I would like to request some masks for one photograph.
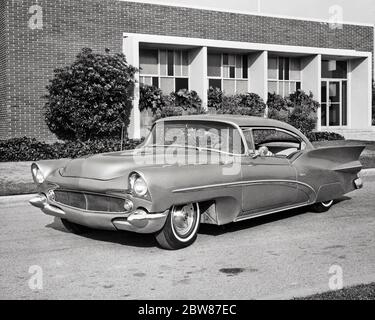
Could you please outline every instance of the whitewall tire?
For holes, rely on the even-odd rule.
[[[330,209],[334,202],[335,201],[331,200],[330,201],[315,203],[312,207],[314,211],[320,213],[328,211]]]
[[[196,203],[189,203],[189,204],[173,206],[170,210],[166,223],[161,231],[156,234],[156,240],[162,248],[173,250],[184,248],[192,244],[196,239],[200,223],[200,214],[199,205]]]

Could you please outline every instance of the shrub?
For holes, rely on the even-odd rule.
[[[154,115],[155,120],[162,118],[173,116],[177,116],[189,114],[201,114],[206,112],[202,107],[202,101],[198,95],[196,91],[181,90],[177,92],[173,92],[168,96],[164,96],[165,105],[159,109],[155,110]]]
[[[23,138],[14,138],[6,140],[0,140],[0,162],[9,161],[35,161],[41,159],[54,159],[54,151],[51,145],[38,141],[34,138],[21,137]]]
[[[337,133],[333,132],[311,132],[307,134],[308,139],[311,141],[319,141],[330,140],[328,141],[337,140],[345,140],[345,138],[341,135]]]
[[[169,97],[170,99],[169,101],[171,105],[173,105],[177,107],[181,107],[182,109],[186,111],[193,110],[197,112],[198,113],[202,113],[202,101],[198,95],[196,91],[189,91],[185,89],[181,90],[177,91],[179,92],[172,92]]]
[[[209,110],[212,109],[213,111],[221,109],[223,97],[223,93],[220,89],[216,88],[210,87],[208,91],[208,101],[207,105]]]
[[[6,140],[0,140],[0,161],[33,161],[66,158],[75,158],[88,155],[107,152],[120,151],[121,149],[121,141],[114,139],[90,140],[85,142],[79,141],[58,142],[51,144],[40,142],[33,138],[22,137]],[[138,140],[126,140],[123,144],[123,150],[133,149],[142,141]]]
[[[239,113],[244,115],[259,116],[261,117],[265,115],[266,105],[263,100],[260,96],[254,93],[247,93],[245,94],[240,94],[238,95],[239,101]]]
[[[155,113],[159,110],[164,108],[166,104],[166,98],[163,94],[161,90],[162,89],[157,88],[157,87],[145,85],[141,85],[140,88],[140,94],[139,107],[140,111],[147,110],[145,109],[149,109],[153,112],[151,113]]]
[[[288,98],[288,103],[291,108],[288,119],[288,123],[300,130],[303,133],[307,135],[315,128],[317,119],[316,111],[319,106],[319,103],[313,99],[312,92],[308,96],[303,90],[297,90],[296,92],[291,94]]]
[[[288,103],[287,99],[283,98],[282,96],[275,93],[268,93],[268,98],[267,102],[268,110],[268,118],[277,120],[285,122],[288,122],[289,118],[290,107]]]
[[[45,108],[45,117],[48,127],[61,140],[84,140],[113,137],[120,137],[122,128],[128,126],[132,105],[133,90],[135,81],[134,76],[137,69],[128,64],[123,54],[110,54],[107,49],[105,54],[94,53],[90,48],[84,48],[77,56],[75,61],[70,65],[63,68],[56,69],[54,77],[47,87],[48,93],[45,97],[47,101]]]
[[[215,88],[215,89],[211,87],[208,92],[208,107],[211,111],[215,111],[220,114],[237,114],[253,116],[263,116],[265,111],[266,106],[262,99],[261,99],[259,95],[252,93],[229,95],[230,96],[225,95],[220,89]]]

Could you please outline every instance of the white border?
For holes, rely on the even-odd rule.
[[[260,16],[265,17],[285,19],[293,20],[308,21],[329,24],[333,22],[325,19],[310,18],[306,17],[306,18],[299,17],[274,14],[269,14],[243,10],[217,8],[187,4],[181,4],[173,3],[166,1],[162,1],[158,0],[154,1],[144,0],[130,0],[132,1],[124,0],[119,0],[124,2],[141,3],[171,7],[186,8],[202,10],[218,12],[233,13],[245,15]],[[354,22],[348,21],[343,21],[342,24],[347,25],[352,25],[365,26],[375,28],[375,24],[369,23]]]

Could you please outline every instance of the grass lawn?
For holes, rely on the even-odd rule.
[[[32,162],[0,162],[0,196],[8,195],[25,194],[37,192],[36,191],[31,174],[31,170],[30,168]]]
[[[375,283],[369,283],[371,284],[353,286],[351,287],[345,288],[341,290],[333,291],[317,294],[311,296],[300,298],[294,298],[297,300],[375,300]]]
[[[34,186],[30,170],[31,162],[0,162],[0,196],[9,195],[33,193],[37,191]],[[375,168],[375,142],[350,140],[344,141],[322,141],[313,143],[315,147],[320,147],[338,145],[356,145],[361,144],[366,145],[366,149],[363,152],[360,159],[365,169],[366,168]]]

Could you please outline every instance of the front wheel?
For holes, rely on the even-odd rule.
[[[312,206],[312,207],[314,211],[320,213],[328,211],[332,205],[334,201],[332,200],[329,201],[316,203]]]
[[[156,240],[162,248],[173,250],[181,249],[190,245],[196,240],[200,222],[200,214],[199,205],[196,203],[188,203],[190,204],[173,206],[170,210],[167,220],[162,230],[156,234]]]

